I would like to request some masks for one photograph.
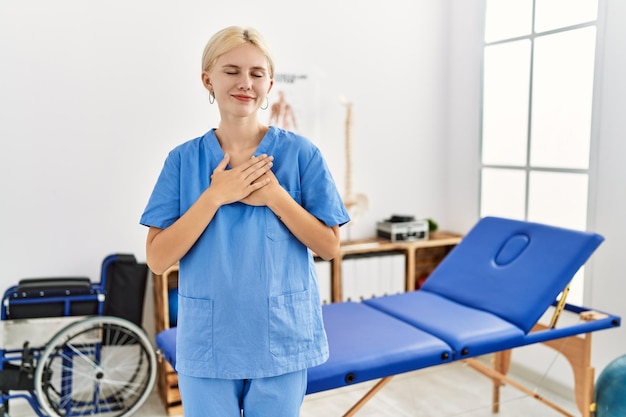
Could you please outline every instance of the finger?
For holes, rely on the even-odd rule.
[[[273,165],[273,156],[266,156],[265,158],[256,162],[252,167],[253,169],[258,171],[265,172],[269,171]]]
[[[214,170],[214,172],[224,171],[230,160],[230,156],[229,154],[225,154],[224,157],[216,167]]]
[[[242,165],[243,170],[246,170],[251,168],[253,169],[257,169],[262,166],[273,161],[273,156],[269,156],[266,154],[261,154],[263,155],[256,156],[252,156],[249,161],[248,160],[246,164]]]
[[[252,183],[272,169],[273,163],[271,160],[264,160],[266,161],[256,163],[247,169],[242,173],[246,176],[244,177]]]
[[[253,192],[263,187],[268,184],[269,184],[270,180],[269,178],[264,178],[250,184],[251,192]]]
[[[268,181],[271,181],[271,177],[267,174],[272,171],[271,170],[273,163],[270,162],[260,167],[259,167],[253,171],[252,170],[248,176],[248,178],[253,182],[254,182],[266,176]]]

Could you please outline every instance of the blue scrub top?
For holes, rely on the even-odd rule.
[[[237,202],[221,207],[196,243],[180,261],[176,372],[197,377],[232,379],[262,378],[297,371],[323,363],[328,357],[328,346],[323,326],[316,271],[311,251],[292,234],[269,208],[251,206]],[[328,226],[343,225],[350,220],[331,174],[319,150],[311,141],[297,134],[271,126],[254,154],[274,155],[272,170],[280,183],[300,205]],[[186,212],[210,184],[211,174],[224,156],[213,129],[203,136],[182,144],[169,153],[140,222],[144,225],[166,229]]]

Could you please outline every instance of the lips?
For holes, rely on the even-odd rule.
[[[253,101],[256,99],[253,97],[242,95],[233,95],[234,98],[240,101],[247,102]]]

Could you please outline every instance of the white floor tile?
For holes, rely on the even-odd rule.
[[[549,407],[510,386],[506,386],[501,389],[502,403],[498,415],[491,412],[492,381],[461,363],[455,363],[416,371],[397,376],[357,412],[356,417],[379,417],[383,416],[404,417],[485,417],[489,416],[508,417],[526,417],[533,416],[550,417],[563,416]],[[375,383],[371,381],[357,385],[310,395],[305,398],[300,417],[339,417],[349,410]],[[167,416],[164,408],[155,390],[135,417],[163,417]],[[571,402],[544,388],[538,387],[535,391],[542,396],[549,399],[573,415],[579,415],[575,405]],[[13,401],[10,406],[11,417],[31,417],[35,415],[26,401]]]

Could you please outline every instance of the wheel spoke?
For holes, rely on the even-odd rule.
[[[63,416],[80,416],[84,415],[114,417],[130,416],[145,402],[154,383],[156,375],[156,355],[149,340],[140,328],[125,320],[112,317],[93,317],[69,326],[53,337],[39,359],[35,375],[37,396],[45,412],[52,417]]]

